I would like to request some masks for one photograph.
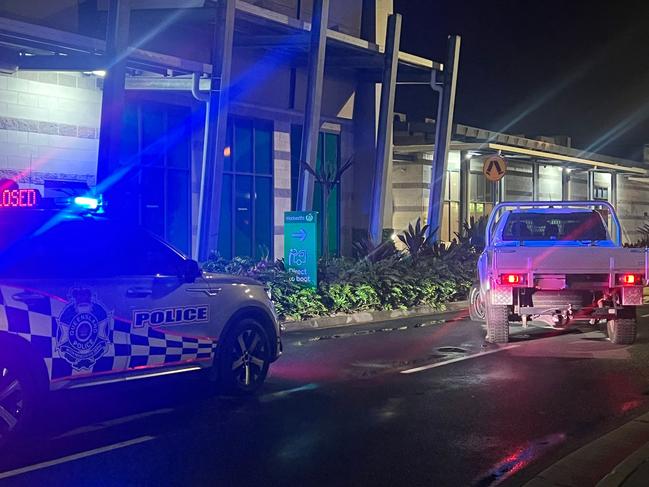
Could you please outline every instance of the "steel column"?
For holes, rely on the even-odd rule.
[[[615,172],[611,172],[611,189],[609,197],[609,201],[614,207],[617,211],[617,199],[618,195],[617,186],[617,173]]]
[[[569,189],[570,175],[567,168],[563,167],[565,168],[562,168],[562,201],[566,201],[570,200],[570,193]]]
[[[451,140],[459,62],[461,40],[460,36],[449,36],[449,50],[447,63],[444,67],[444,80],[443,87],[439,102],[438,115],[436,122],[436,132],[434,158],[431,174],[428,213],[429,234],[433,239],[437,238],[442,218],[444,193],[448,153]]]
[[[212,53],[212,70],[209,97],[206,107],[205,129],[200,194],[199,199],[198,229],[195,245],[194,255],[197,260],[204,261],[209,257],[210,252],[217,249],[220,221],[225,147],[229,106],[229,91],[236,4],[235,0],[219,0],[217,4]]]
[[[539,201],[539,165],[537,161],[532,161],[532,176],[533,190],[532,201]]]
[[[130,0],[110,0],[108,10],[105,56],[108,62],[107,69],[103,84],[103,88],[98,153],[97,179],[98,191],[104,193],[110,209],[110,187],[117,181],[111,181],[110,176],[120,167],[120,144],[125,98],[125,80],[130,17]]]
[[[370,238],[376,244],[380,244],[382,237],[384,212],[389,176],[391,169],[393,140],[394,106],[398,65],[398,58],[400,43],[402,18],[400,14],[391,14],[388,19],[384,59],[384,67],[382,81],[379,114],[378,119],[377,148],[375,156],[375,168],[372,187],[372,202],[370,210]]]
[[[469,222],[469,189],[470,159],[466,157],[467,153],[466,151],[461,151],[460,156],[461,157],[460,164],[460,188],[459,186],[460,207],[459,211],[460,215],[460,221],[461,229],[465,222]]]
[[[319,135],[326,45],[329,8],[329,0],[314,0],[311,23],[310,44],[308,63],[307,87],[306,102],[299,160],[300,161],[297,193],[296,210],[301,211],[311,210],[313,205],[314,177],[305,169],[304,164],[308,164],[312,169],[316,168],[318,142]]]

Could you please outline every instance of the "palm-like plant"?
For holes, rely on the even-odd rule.
[[[317,182],[321,184],[322,190],[322,205],[323,211],[322,220],[322,232],[323,236],[322,249],[322,256],[326,261],[329,256],[329,232],[327,215],[326,213],[331,193],[336,185],[340,183],[342,175],[353,165],[353,156],[352,154],[343,165],[337,168],[323,162],[318,169],[314,170],[309,164],[303,161],[301,163],[305,170],[311,174]]]
[[[405,245],[415,265],[421,253],[430,246],[431,240],[428,233],[429,225],[421,225],[421,218],[417,218],[414,228],[412,224],[408,224],[408,229],[401,234],[398,235],[399,240]],[[434,234],[436,232],[430,232],[430,235]]]

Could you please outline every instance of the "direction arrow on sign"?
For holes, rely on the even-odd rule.
[[[505,175],[507,168],[505,159],[497,155],[493,155],[485,159],[483,166],[483,172],[485,176],[488,180],[493,182],[498,181]]]
[[[305,232],[304,228],[299,228],[301,229],[297,232],[291,234],[292,237],[301,240],[299,241],[303,241],[306,239],[307,235],[306,230]]]

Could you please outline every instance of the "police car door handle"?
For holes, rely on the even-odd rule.
[[[207,295],[208,296],[213,297],[217,295],[221,292],[222,288],[201,287],[199,288],[187,288],[186,291],[190,293],[203,293]]]
[[[152,295],[153,291],[149,288],[141,288],[135,287],[137,288],[129,288],[126,293],[128,298],[129,297],[146,297]]]

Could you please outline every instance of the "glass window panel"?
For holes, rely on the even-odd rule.
[[[235,255],[240,256],[252,256],[253,231],[252,220],[253,216],[252,197],[252,177],[237,175],[235,178],[235,225],[234,229],[235,243]]]
[[[450,241],[449,235],[450,237],[449,226],[449,203],[445,202],[443,206],[442,222],[441,226],[440,237],[442,241]]]
[[[223,182],[221,200],[221,207],[220,226],[218,240],[218,252],[225,258],[233,258],[232,245],[232,228],[233,224],[232,211],[232,196],[233,176],[226,173],[223,177]]]
[[[168,167],[183,169],[189,169],[190,165],[190,148],[189,125],[191,122],[191,113],[187,110],[172,109],[168,111],[167,132],[167,163]]]
[[[460,231],[460,224],[459,220],[460,216],[459,211],[459,202],[450,202],[450,233],[449,240],[456,238]]]
[[[142,144],[143,155],[149,156],[151,162],[160,165],[164,163],[165,145],[165,113],[162,107],[152,104],[144,104],[141,108],[142,123],[141,124]]]
[[[326,167],[331,170],[337,170],[340,164],[339,157],[339,136],[336,134],[329,133],[320,134],[324,137],[324,155],[325,159]]]
[[[460,197],[459,193],[460,193],[460,172],[449,171],[447,174],[448,182],[448,199],[455,201],[459,201]]]
[[[272,175],[272,153],[273,149],[272,138],[272,124],[268,123],[255,123],[254,143],[255,173],[259,174]]]
[[[164,238],[165,205],[164,204],[164,169],[153,167],[144,167],[141,174],[142,225],[157,235]]]
[[[239,172],[251,173],[253,169],[252,162],[252,140],[253,136],[252,131],[252,122],[248,120],[244,120],[236,119],[234,123],[234,141],[232,149],[232,155],[234,158],[234,166],[236,171]]]
[[[477,201],[478,199],[478,181],[479,175],[469,173],[469,189],[470,201]]]
[[[271,251],[272,247],[273,218],[272,191],[272,179],[269,177],[256,177],[255,182],[255,200],[254,204],[255,208],[255,242],[254,255],[258,258]]]
[[[228,172],[233,171],[233,158],[232,154],[233,134],[233,123],[231,120],[227,127],[226,140],[224,151],[224,170]]]
[[[189,172],[184,170],[169,170],[167,183],[168,191],[167,232],[166,239],[176,247],[186,253],[190,253],[190,236],[189,232],[190,226],[189,216],[190,192]]]
[[[560,200],[562,199],[562,170],[560,167],[550,166],[539,166],[538,197],[541,201],[545,200],[549,201]]]

